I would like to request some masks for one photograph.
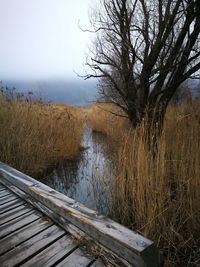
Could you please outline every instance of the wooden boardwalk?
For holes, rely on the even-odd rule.
[[[67,266],[71,267],[78,266],[104,266],[101,261],[88,254],[84,248],[76,242],[72,236],[68,232],[57,225],[48,217],[43,214],[32,206],[21,199],[15,194],[0,183],[0,267],[19,266],[33,266],[37,267],[42,266]]]
[[[0,267],[17,266],[22,266],[27,267],[31,266],[40,267],[52,266],[83,267],[98,267],[107,266],[146,267],[156,267],[161,266],[160,254],[152,241],[135,232],[130,230],[106,217],[105,217],[45,185],[38,181],[20,172],[1,162],[0,163]]]

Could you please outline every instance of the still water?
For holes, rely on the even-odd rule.
[[[106,137],[100,133],[94,132],[89,128],[86,128],[83,138],[82,143],[82,147],[87,148],[81,152],[79,156],[76,160],[72,161],[68,161],[63,165],[56,169],[42,180],[42,182],[60,192],[92,209],[104,214],[108,214],[108,193],[111,189],[111,180],[113,167],[113,163],[111,155],[107,153],[107,148]]]

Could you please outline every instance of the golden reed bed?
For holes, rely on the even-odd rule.
[[[34,103],[31,101],[26,102],[8,101],[1,97],[0,100],[0,151],[1,151],[0,160],[30,175],[37,176],[37,177],[43,174],[47,168],[51,167],[58,163],[66,159],[73,159],[79,154],[79,148],[83,132],[83,116],[81,111],[72,107],[61,105],[55,105],[39,103]]]
[[[112,192],[108,191],[108,203],[111,199],[110,208],[110,213],[113,218],[133,229],[135,229],[155,241],[164,254],[165,260],[165,266],[200,266],[200,165],[200,102],[191,103],[174,106],[169,106],[165,121],[164,130],[158,145],[158,152],[156,156],[150,152],[145,144],[145,130],[143,124],[133,131],[130,126],[126,118],[117,117],[112,113],[117,113],[117,109],[111,105],[105,104],[96,105],[91,107],[88,112],[88,120],[91,127],[96,131],[100,131],[106,134],[115,155],[116,170],[112,178]],[[111,113],[106,111],[110,109]]]

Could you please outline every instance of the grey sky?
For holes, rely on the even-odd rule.
[[[88,10],[91,5],[92,0],[0,0],[0,36],[1,40],[0,45],[0,79],[31,78],[69,78],[77,76],[72,71],[83,72],[83,65],[85,58],[85,53],[89,44],[90,37],[88,33],[83,33],[78,27],[78,21],[82,25],[87,27],[89,25],[88,20]]]

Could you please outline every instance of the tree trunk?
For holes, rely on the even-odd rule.
[[[145,135],[146,143],[148,148],[153,154],[154,157],[157,153],[159,141],[161,137],[163,130],[164,124],[164,120],[166,112],[167,105],[166,102],[158,101],[158,103],[148,107],[146,111],[145,120]]]

